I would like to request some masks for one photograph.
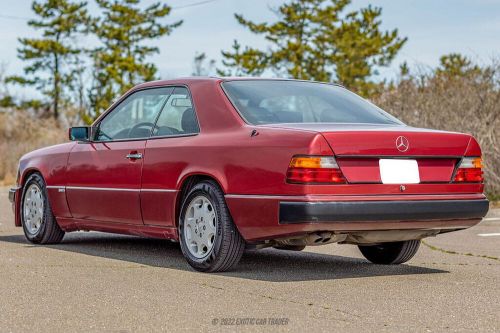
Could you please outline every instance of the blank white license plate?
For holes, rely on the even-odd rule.
[[[383,184],[415,184],[420,183],[418,164],[416,160],[402,159],[379,159],[379,166],[381,179]]]

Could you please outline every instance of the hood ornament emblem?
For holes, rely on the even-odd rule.
[[[401,152],[406,152],[409,148],[409,142],[407,138],[403,136],[399,136],[396,140],[396,148]]]

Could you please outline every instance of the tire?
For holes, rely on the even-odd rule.
[[[420,244],[420,240],[411,240],[407,241],[388,243],[383,243],[379,245],[365,246],[358,246],[361,252],[366,259],[375,264],[382,264],[387,265],[404,263],[410,260],[418,251]]]
[[[227,271],[235,267],[241,258],[245,248],[245,242],[233,222],[226,204],[223,193],[216,182],[210,181],[203,181],[193,186],[182,202],[181,213],[179,219],[179,235],[182,252],[188,263],[196,270],[203,272],[218,272]]]
[[[61,242],[65,233],[59,226],[53,214],[48,198],[45,182],[40,174],[35,173],[28,178],[24,186],[20,206],[20,215],[24,233],[27,240],[32,243],[37,244],[56,244]]]
[[[281,245],[279,246],[274,246],[275,249],[283,250],[294,251],[300,251],[304,250],[306,246],[302,245]]]

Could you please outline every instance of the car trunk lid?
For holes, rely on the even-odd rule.
[[[354,125],[348,129],[329,131],[323,131],[322,133],[337,156],[380,156],[401,157],[414,156],[437,157],[452,157],[463,156],[470,140],[470,136],[465,134],[439,131],[399,126],[385,126],[367,127],[363,129],[357,129]],[[398,140],[401,136],[404,140]]]
[[[334,152],[338,165],[349,183],[382,183],[380,165],[380,160],[393,159],[416,160],[418,165],[419,183],[449,183],[453,175],[456,165],[464,155],[471,138],[470,135],[458,133],[416,128],[402,125],[352,124],[280,124],[281,127],[320,132],[325,138]]]
[[[416,160],[418,167],[419,183],[433,183],[450,182],[456,165],[466,151],[471,136],[457,133],[417,129],[406,127],[378,127],[360,130],[353,127],[346,130],[322,132],[335,154],[339,165],[349,183],[382,183],[380,161],[387,159],[393,159]]]

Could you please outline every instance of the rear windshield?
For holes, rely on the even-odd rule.
[[[276,80],[243,80],[239,81],[227,81],[221,84],[231,101],[246,121],[254,125],[284,123],[360,123],[383,124],[402,124],[400,121],[376,106],[344,88],[334,85],[311,82]]]

